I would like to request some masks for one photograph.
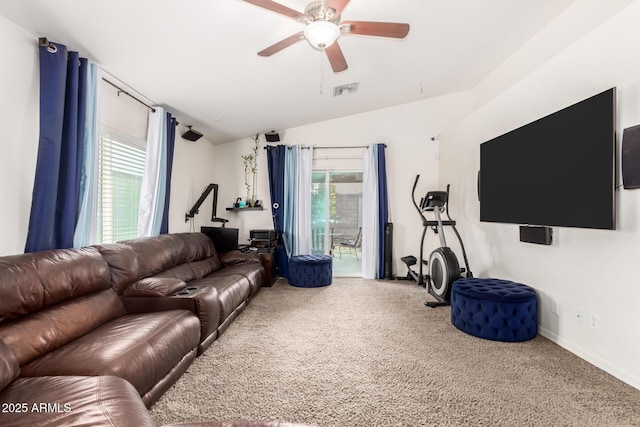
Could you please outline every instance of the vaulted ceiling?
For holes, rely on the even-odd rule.
[[[408,37],[399,40],[358,35],[342,35],[339,42],[349,67],[346,71],[334,74],[324,53],[313,48],[303,40],[269,57],[258,56],[257,52],[304,29],[303,23],[241,0],[19,0],[0,0],[0,13],[34,34],[34,46],[39,35],[63,44],[98,63],[106,72],[151,102],[166,106],[182,123],[191,124],[214,144],[237,140],[259,132],[284,129],[470,89],[563,11],[574,0],[351,0],[342,12],[342,20],[406,22],[411,25]],[[358,91],[334,97],[334,86],[358,82]],[[280,5],[302,12],[310,0],[279,0]]]

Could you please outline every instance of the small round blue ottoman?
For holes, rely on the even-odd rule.
[[[451,293],[451,320],[453,325],[459,329],[471,335],[495,341],[516,342],[529,340],[535,337],[537,333],[537,297],[534,289],[526,285],[505,280],[497,279],[462,278],[457,280],[452,284]]]
[[[289,276],[288,280],[291,285],[298,287],[306,287],[306,288],[326,286],[332,284],[332,257],[328,255],[299,255],[293,256],[289,259]]]

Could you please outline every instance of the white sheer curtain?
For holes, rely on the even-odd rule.
[[[295,244],[294,244],[296,255],[311,254],[312,247],[311,242],[311,202],[312,180],[313,149],[297,147],[296,183],[297,183],[295,202]]]
[[[296,145],[286,148],[284,174],[283,238],[288,256],[297,255],[311,254],[311,198],[313,149]]]
[[[379,235],[378,214],[378,190],[377,167],[377,156],[372,146],[368,147],[364,155],[363,176],[363,211],[362,246],[362,277],[369,279],[375,279],[378,266],[379,241],[377,236]]]
[[[86,117],[83,135],[83,160],[78,219],[74,234],[74,247],[84,247],[96,243],[97,232],[98,188],[98,146],[100,138],[100,108],[102,72],[98,65],[89,61],[87,71]]]
[[[386,273],[384,268],[385,228],[389,220],[388,191],[386,176],[386,157],[384,144],[374,144],[368,147],[364,156],[363,175],[363,228],[362,251],[362,276],[369,279],[376,279],[384,277]]]
[[[288,256],[299,254],[296,250],[296,224],[295,220],[296,216],[297,176],[297,157],[299,150],[299,146],[294,146],[285,148],[284,184],[283,221],[283,238]]]
[[[145,167],[142,183],[140,199],[140,206],[138,224],[138,237],[153,236],[160,234],[163,214],[166,189],[167,146],[166,123],[166,110],[161,107],[154,107],[155,111],[149,110],[149,115]]]

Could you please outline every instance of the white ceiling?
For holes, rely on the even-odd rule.
[[[183,124],[191,124],[213,143],[232,141],[274,129],[279,130],[470,89],[571,4],[571,0],[351,0],[342,13],[343,20],[407,22],[412,28],[404,40],[344,35],[338,40],[350,67],[344,72],[334,74],[324,54],[302,41],[270,57],[259,57],[256,52],[303,29],[303,24],[240,0],[19,0],[0,0],[0,13],[32,33],[36,36],[45,36],[95,61],[108,73],[152,102],[166,106]],[[333,86],[359,81],[359,91],[345,96],[333,97]],[[303,12],[308,0],[279,0],[280,4]]]

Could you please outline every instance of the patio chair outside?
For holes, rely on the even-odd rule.
[[[349,254],[353,253],[357,259],[359,259],[358,255],[358,251],[361,247],[362,241],[362,227],[359,228],[357,235],[352,239],[342,242],[338,246],[338,252],[341,259],[342,253],[342,248],[348,248]]]

